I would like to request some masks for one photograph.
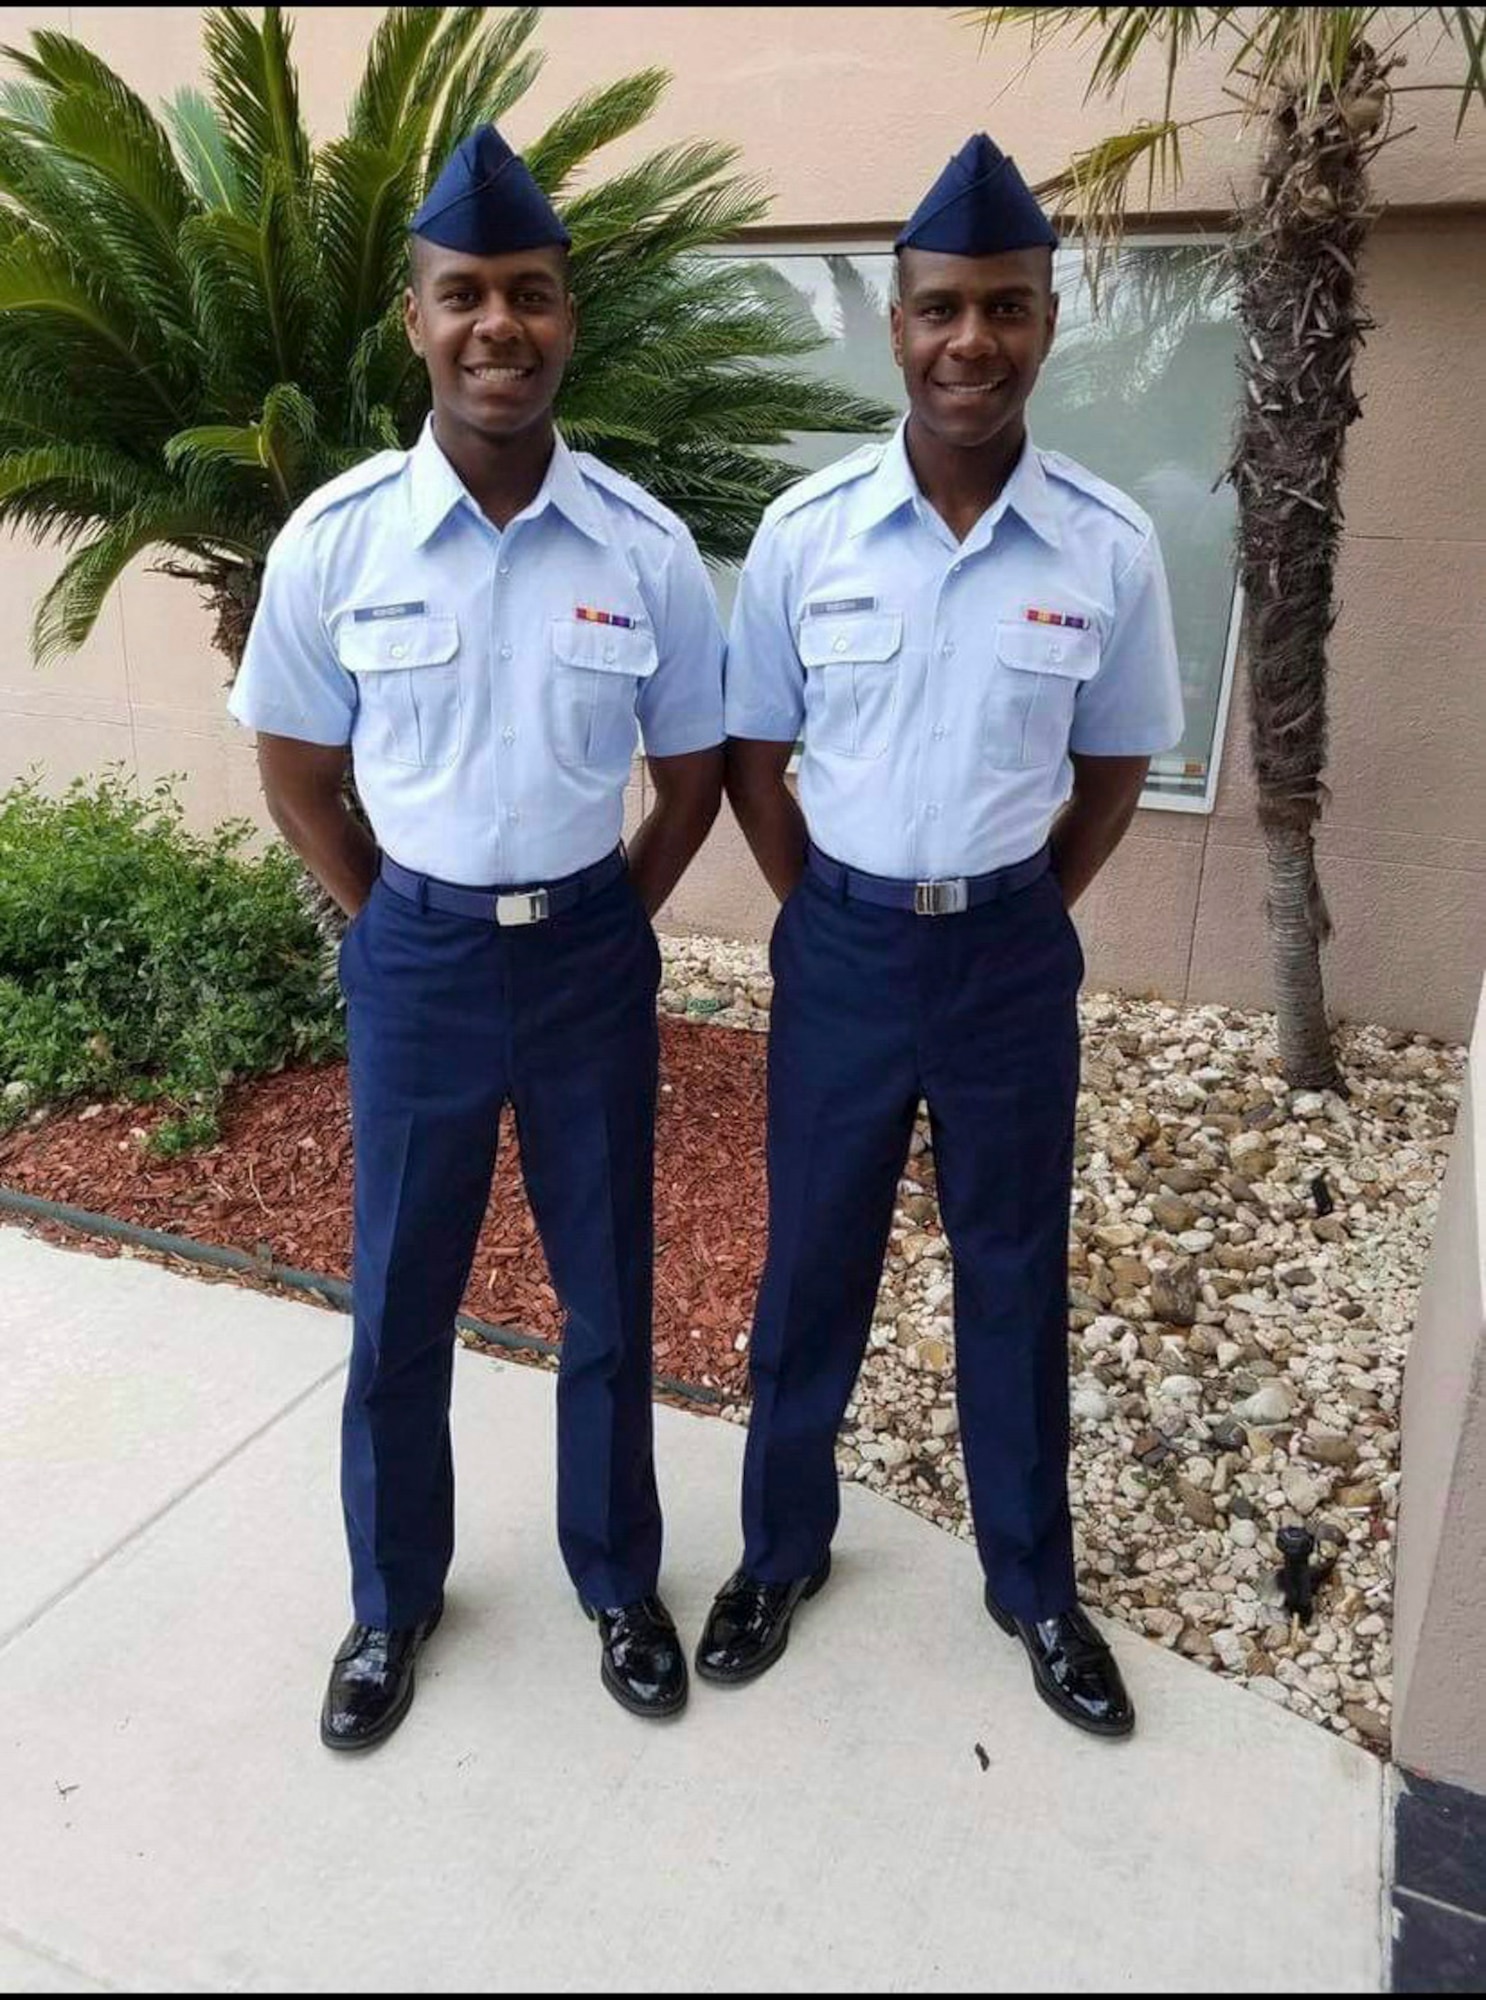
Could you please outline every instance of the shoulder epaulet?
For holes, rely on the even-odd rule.
[[[765,520],[776,520],[787,517],[844,485],[875,472],[886,446],[882,443],[874,443],[860,448],[827,466],[806,476],[775,499],[766,511]]]
[[[638,482],[587,452],[575,452],[571,455],[584,478],[645,516],[673,535],[684,525],[677,513],[658,499]]]
[[[1152,530],[1151,518],[1131,497],[1078,462],[1057,451],[1041,450],[1040,457],[1046,473],[1078,490],[1107,508],[1144,535]]]
[[[384,450],[361,462],[319,487],[300,504],[295,516],[300,525],[307,525],[338,505],[385,482],[401,470],[409,455],[404,451]]]

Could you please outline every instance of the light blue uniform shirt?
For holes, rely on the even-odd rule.
[[[427,428],[412,452],[384,452],[316,491],[287,521],[268,557],[260,602],[229,708],[238,721],[261,731],[327,745],[351,744],[357,786],[382,849],[405,866],[464,886],[553,880],[593,863],[617,844],[639,720],[648,754],[665,757],[710,748],[722,741],[722,633],[711,585],[686,525],[633,482],[559,440],[540,493],[501,533],[481,512]],[[618,624],[578,615],[605,612]]]
[[[917,489],[901,428],[888,443],[869,447],[800,482],[768,508],[740,578],[726,662],[727,734],[782,743],[804,734],[798,792],[812,840],[829,855],[864,871],[912,881],[983,874],[1036,853],[1073,784],[1069,750],[1097,755],[1146,756],[1174,746],[1183,731],[1178,663],[1165,576],[1151,521],[1133,501],[1072,461],[1028,444],[1001,494],[961,544]]]

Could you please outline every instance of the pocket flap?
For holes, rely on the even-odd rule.
[[[1091,677],[1098,668],[1100,657],[1099,634],[1091,628],[1083,630],[1046,626],[1028,622],[1002,621],[997,630],[997,658],[1004,665],[1018,670],[1081,680]]]
[[[565,617],[553,621],[552,644],[555,657],[566,666],[641,678],[654,674],[659,662],[654,636],[646,629],[603,625]]]
[[[454,614],[424,613],[359,623],[349,616],[341,622],[335,635],[338,661],[351,673],[364,674],[446,664],[455,658],[459,644],[458,623]]]
[[[883,663],[895,658],[901,647],[903,620],[901,612],[880,612],[816,616],[802,621],[799,638],[800,659],[806,667],[823,667],[838,663]]]

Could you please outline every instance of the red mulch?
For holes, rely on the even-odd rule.
[[[225,1103],[219,1143],[179,1159],[156,1159],[139,1142],[167,1113],[126,1104],[62,1113],[0,1139],[0,1185],[146,1227],[267,1256],[279,1264],[329,1276],[349,1277],[352,1206],[351,1137],[345,1065],[298,1068],[233,1087]],[[734,1344],[749,1325],[765,1239],[764,1109],[765,1037],[663,1017],[660,1025],[662,1087],[657,1118],[655,1372],[740,1394],[746,1383],[746,1356]],[[561,1339],[561,1320],[521,1183],[514,1127],[504,1119],[495,1182],[463,1308],[475,1318]]]

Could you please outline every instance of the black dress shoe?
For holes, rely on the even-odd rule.
[[[987,1585],[984,1605],[999,1628],[1020,1640],[1031,1660],[1036,1690],[1047,1705],[1066,1720],[1089,1733],[1111,1738],[1128,1736],[1134,1728],[1135,1714],[1111,1651],[1080,1606],[1039,1622],[1022,1620],[1002,1610]]]
[[[601,1678],[605,1687],[626,1710],[640,1716],[661,1718],[679,1713],[686,1703],[688,1692],[687,1664],[673,1620],[658,1596],[652,1595],[621,1608],[597,1608],[579,1600],[586,1615],[598,1625],[602,1646]]]
[[[320,1735],[322,1743],[335,1750],[365,1749],[385,1739],[399,1725],[411,1704],[415,1686],[414,1667],[417,1653],[440,1621],[442,1601],[429,1618],[416,1626],[387,1629],[358,1624],[352,1626],[336,1655],[321,1714]]]
[[[782,1584],[762,1583],[741,1569],[725,1583],[715,1599],[700,1640],[695,1661],[698,1675],[711,1682],[728,1685],[743,1684],[764,1672],[781,1656],[787,1645],[791,1618],[799,1603],[816,1595],[830,1577],[830,1554],[811,1576]]]

